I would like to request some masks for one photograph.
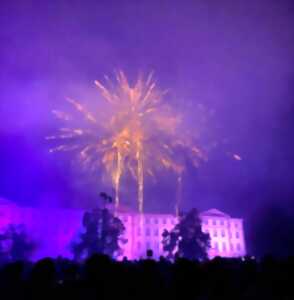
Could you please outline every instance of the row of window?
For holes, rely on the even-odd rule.
[[[214,230],[209,232],[208,230],[204,230],[205,233],[209,233],[211,237],[226,237],[226,232],[223,230],[219,231],[219,233],[219,235],[217,230]],[[235,233],[235,238],[238,239],[240,238],[240,234],[237,230]],[[229,232],[229,238],[232,238],[232,234],[233,233]]]
[[[228,251],[227,246],[227,244],[225,243],[221,243],[223,244],[216,242],[215,242],[213,246],[214,249],[220,252],[226,252]],[[232,252],[236,251],[240,252],[241,250],[241,245],[238,243],[237,243],[235,248],[233,244],[230,244],[230,251]]]
[[[147,224],[157,224],[161,223],[163,224],[167,224],[169,223],[173,225],[176,224],[176,219],[172,218],[159,218],[145,217],[144,219],[144,223]],[[123,222],[126,223],[130,220],[129,217],[125,216],[126,217],[122,217]]]
[[[222,230],[218,232],[217,230],[213,230],[212,232],[207,231],[209,230],[204,230],[204,232],[209,233],[211,237],[226,237],[226,232],[223,230]],[[145,236],[151,236],[151,235],[155,236],[159,236],[159,230],[160,229],[156,228],[153,230],[152,231],[149,227],[145,228]],[[137,230],[137,235],[140,236],[142,235],[142,232],[140,226]],[[238,239],[240,238],[240,234],[237,230],[237,232],[235,232],[235,238]],[[232,238],[232,234],[233,233],[229,232],[229,238]]]
[[[145,224],[149,224],[153,223],[155,224],[159,224],[160,220],[162,224],[167,224],[169,221],[171,224],[175,224],[175,220],[173,219],[168,219],[164,218],[162,219],[154,218],[150,218],[146,217],[145,220]]]
[[[226,221],[221,219],[222,220],[210,219],[205,219],[204,222],[204,224],[209,225],[207,224],[212,224],[214,226],[218,225],[222,226],[226,226],[227,224],[227,222]],[[237,229],[239,226],[239,222],[230,222],[231,227],[235,226]]]
[[[150,228],[146,228],[145,231],[145,236],[150,236],[152,233]],[[159,236],[159,232],[158,228],[157,228],[153,230],[153,235],[155,236]],[[142,232],[141,234],[141,228],[138,228],[137,231],[137,235],[140,236],[141,236]]]
[[[144,219],[144,223],[147,224],[158,224],[160,223],[165,224],[169,223],[174,225],[175,223],[176,225],[176,219],[174,218],[159,218],[153,217],[155,218],[149,217],[145,217]],[[221,226],[225,226],[227,225],[227,221],[222,219],[221,220],[213,219],[205,219],[203,223],[207,225],[210,224],[211,224],[214,226],[220,225]],[[239,222],[230,222],[231,227],[235,226],[237,229],[239,226]],[[126,216],[122,218],[125,223],[127,223],[129,220],[130,219]]]
[[[219,252],[224,252],[224,253],[228,251],[227,244],[225,243],[220,244],[222,243],[215,242],[213,246],[213,248]],[[149,241],[148,240],[145,244],[145,249],[151,249],[156,251],[159,250],[159,246],[160,246],[159,242],[156,242],[152,243]],[[230,244],[230,251],[233,252],[235,251],[240,252],[242,248],[240,244],[238,242],[235,246],[235,248],[233,244]],[[143,245],[142,245],[140,241],[138,242],[137,243],[137,250],[141,250]]]

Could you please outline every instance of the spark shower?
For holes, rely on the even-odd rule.
[[[71,151],[80,164],[90,172],[102,169],[112,184],[115,190],[115,207],[118,208],[120,201],[120,191],[121,179],[123,175],[132,176],[137,184],[137,199],[139,212],[143,212],[144,204],[144,184],[146,176],[156,177],[163,172],[171,172],[177,175],[178,192],[176,209],[178,213],[180,198],[180,191],[182,183],[182,176],[185,169],[185,159],[178,153],[183,153],[196,168],[202,160],[206,160],[206,153],[197,141],[197,132],[192,136],[181,129],[183,116],[174,110],[166,100],[167,92],[160,90],[157,86],[152,73],[145,77],[139,75],[135,82],[132,86],[123,71],[115,72],[114,80],[105,75],[103,83],[96,80],[95,84],[101,96],[94,104],[95,109],[90,109],[80,102],[70,98],[65,98],[74,108],[73,114],[53,109],[54,115],[64,123],[57,134],[47,137],[48,140],[55,140],[57,144],[49,152],[64,151]],[[99,108],[99,101],[105,100],[108,108],[102,111],[104,117],[98,116]]]

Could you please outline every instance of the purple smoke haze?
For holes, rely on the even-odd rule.
[[[233,215],[245,217],[249,221],[255,219],[255,211],[273,202],[293,212],[293,189],[294,144],[293,140],[294,68],[294,5],[292,1],[259,0],[255,1],[229,0],[218,1],[66,1],[0,1],[1,64],[0,79],[1,92],[0,105],[0,164],[1,168],[0,195],[21,204],[75,206],[92,206],[100,190],[108,190],[94,179],[82,180],[71,167],[69,154],[56,157],[48,154],[49,144],[43,137],[57,129],[58,125],[50,112],[53,108],[63,109],[66,95],[82,100],[89,100],[95,94],[94,79],[102,79],[103,74],[111,74],[114,69],[123,69],[133,79],[139,71],[147,72],[154,70],[159,86],[170,90],[169,96],[175,107],[189,112],[189,126],[193,128],[193,108],[200,104],[215,112],[206,132],[219,141],[227,140],[225,145],[219,146],[210,156],[209,161],[196,171],[190,167],[184,179],[184,208],[195,206],[201,210],[215,207]],[[172,209],[174,202],[174,183],[168,178],[146,191],[146,205],[149,210],[167,211]],[[224,154],[228,151],[239,154],[243,160],[236,161]]]

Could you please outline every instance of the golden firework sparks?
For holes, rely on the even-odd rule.
[[[166,92],[158,89],[151,73],[146,79],[139,76],[134,85],[130,85],[124,73],[121,71],[116,74],[116,78],[113,82],[105,75],[105,85],[99,81],[94,81],[102,97],[108,104],[110,108],[106,113],[110,113],[103,121],[79,102],[70,98],[66,99],[81,115],[86,125],[78,128],[74,126],[74,117],[67,113],[54,110],[55,116],[65,122],[69,127],[62,127],[57,135],[46,137],[51,140],[58,140],[60,144],[49,151],[77,151],[79,159],[83,166],[91,170],[96,170],[102,166],[111,179],[115,192],[115,207],[119,207],[119,189],[122,175],[127,172],[134,177],[138,185],[138,208],[142,213],[144,205],[144,177],[148,175],[153,177],[158,170],[165,169],[177,174],[179,185],[182,181],[182,174],[184,170],[184,164],[175,153],[178,148],[187,152],[194,165],[198,166],[199,161],[206,159],[203,151],[193,143],[191,139],[178,130],[181,123],[181,116],[173,112],[171,106],[163,100]]]

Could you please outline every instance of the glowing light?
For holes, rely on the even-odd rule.
[[[240,160],[239,161],[243,159],[237,154],[233,154],[233,158],[236,160]]]
[[[95,83],[102,97],[108,103],[109,109],[104,111],[107,117],[102,119],[95,115],[95,111],[89,110],[82,104],[70,98],[66,99],[82,117],[85,124],[80,127],[74,126],[74,117],[70,114],[54,110],[53,112],[57,118],[63,120],[68,126],[62,127],[57,135],[46,137],[50,140],[56,140],[60,142],[58,146],[50,150],[51,152],[60,151],[76,151],[81,164],[86,168],[93,171],[103,166],[106,173],[111,179],[115,192],[115,206],[119,207],[119,193],[122,174],[130,174],[136,180],[138,187],[138,210],[143,213],[144,203],[144,177],[147,175],[155,177],[156,173],[162,170],[167,170],[177,174],[179,187],[181,189],[183,171],[185,165],[176,154],[178,150],[186,152],[194,165],[198,166],[200,160],[205,159],[205,154],[183,131],[179,130],[182,118],[178,113],[173,112],[171,106],[163,100],[166,92],[158,89],[151,73],[145,81],[140,75],[134,85],[130,85],[124,73],[121,71],[116,74],[116,78],[113,82],[105,75],[105,85],[96,79]],[[180,200],[176,200],[178,206]]]

